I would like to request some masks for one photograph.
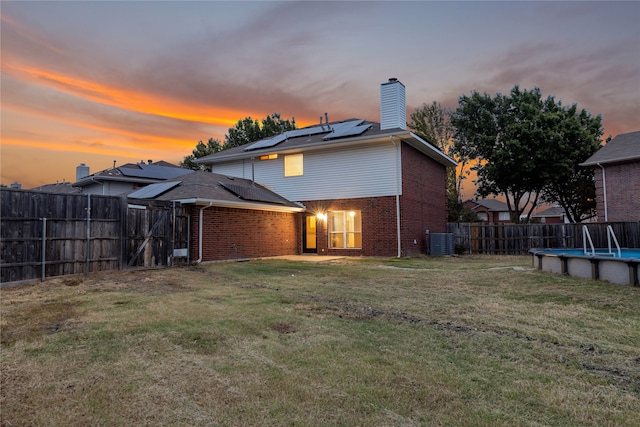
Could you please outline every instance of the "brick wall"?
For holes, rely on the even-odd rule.
[[[328,234],[328,224],[324,221],[317,221],[317,245],[318,255],[373,256],[397,256],[396,207],[395,196],[314,201],[306,201],[302,202],[307,208],[308,213],[312,214],[319,213],[325,213],[329,211],[341,211],[360,210],[362,217],[362,249],[329,249]]]
[[[429,229],[429,233],[446,233],[447,213],[446,172],[445,167],[406,144],[402,144],[402,174],[401,219],[402,251],[404,255],[411,255],[426,252],[425,230]]]
[[[640,221],[640,161],[627,163],[604,165],[607,195],[606,199],[607,205],[608,221]],[[594,167],[594,172],[596,191],[597,213],[598,221],[605,222],[603,182],[602,177],[602,169],[599,167]]]
[[[446,171],[444,167],[406,144],[402,144],[403,193],[400,197],[402,257],[426,252],[425,230],[428,228],[431,232],[446,232],[447,211],[446,206]],[[318,222],[318,254],[361,256],[398,256],[396,206],[396,196],[380,197],[315,201],[303,201],[309,213],[343,210],[360,210],[362,214],[362,235],[363,241],[361,249],[329,249],[327,224],[322,221]]]
[[[237,259],[296,254],[301,253],[301,214],[215,207],[208,207],[203,212],[203,261]],[[191,241],[190,248],[191,260],[195,261],[199,256],[199,207],[194,207],[191,212]]]

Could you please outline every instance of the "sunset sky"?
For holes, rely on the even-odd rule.
[[[222,140],[229,127],[248,115],[258,120],[276,111],[288,119],[294,116],[299,127],[315,123],[327,112],[331,121],[356,117],[379,122],[379,85],[394,76],[406,85],[408,113],[425,103],[436,101],[447,107],[456,107],[459,96],[475,92],[506,93],[516,84],[526,89],[540,88],[544,96],[553,95],[565,105],[574,104],[604,118],[605,136],[640,130],[640,2],[212,2],[19,2],[1,1],[1,184],[20,183],[24,189],[58,181],[75,181],[75,167],[83,162],[94,172],[125,163],[151,159],[179,163],[199,141],[214,137]]]

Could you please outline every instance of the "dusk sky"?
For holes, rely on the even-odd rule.
[[[515,84],[529,90],[539,86],[544,97],[552,95],[566,106],[573,104],[603,118],[605,137],[640,130],[640,2],[228,2],[19,2],[1,1],[1,184],[20,183],[24,189],[58,181],[75,181],[75,169],[81,162],[91,167],[91,173],[125,163],[151,159],[178,163],[194,148],[198,140],[223,139],[229,127],[248,115],[257,120],[277,111],[287,120],[294,116],[299,127],[315,123],[327,112],[331,121],[354,118],[379,121],[379,85],[394,76],[406,85],[408,114],[424,103],[438,102],[447,107],[455,107],[460,96],[476,91],[489,94],[508,93]]]

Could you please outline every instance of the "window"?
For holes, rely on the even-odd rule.
[[[488,216],[487,212],[477,212],[477,218],[481,221],[488,221]]]
[[[328,213],[329,237],[329,244],[330,248],[362,248],[362,220],[360,211],[332,211]]]
[[[297,176],[303,176],[303,154],[302,153],[298,154],[285,155],[284,159],[284,177]]]
[[[498,219],[501,221],[506,221],[510,220],[510,217],[509,212],[499,212]]]

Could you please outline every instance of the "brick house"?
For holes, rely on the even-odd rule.
[[[593,167],[596,190],[596,205],[598,222],[627,221],[640,221],[640,131],[618,135],[579,166]]]
[[[509,211],[507,204],[495,199],[469,199],[463,202],[464,206],[472,210],[476,215],[479,221],[490,223],[510,223],[511,221]]]
[[[305,208],[299,215],[298,236],[299,252],[327,255],[375,256],[403,256],[426,252],[427,245],[425,236],[427,231],[442,233],[446,231],[446,167],[456,167],[455,162],[429,143],[406,129],[405,86],[394,78],[381,85],[381,123],[358,119],[330,122],[327,116],[317,125],[286,132],[277,136],[213,154],[196,161],[211,167],[213,173],[249,180]],[[244,233],[255,236],[264,231],[246,225]]]
[[[189,253],[191,259],[197,262],[204,261],[250,258],[300,253],[301,247],[300,215],[305,209],[298,204],[293,203],[247,179],[235,178],[207,172],[198,171],[159,183],[152,184],[128,194],[129,205],[143,208],[152,200],[170,201],[179,203],[189,209],[190,223]]]
[[[531,217],[533,220],[537,220],[544,224],[556,224],[569,223],[565,212],[563,207],[557,206],[552,206],[548,208],[535,213]]]

